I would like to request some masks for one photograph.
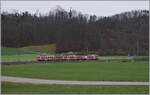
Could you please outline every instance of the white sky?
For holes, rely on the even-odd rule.
[[[51,10],[57,7],[55,6],[58,5],[59,5],[66,10],[69,11],[69,10],[71,6],[73,10],[74,9],[83,13],[84,14],[90,14],[88,15],[94,14],[98,16],[108,16],[127,11],[142,9],[146,9],[149,10],[149,1],[1,1],[1,11],[5,10],[6,11],[11,12],[15,10],[22,11],[20,12],[29,11],[31,13],[35,13],[37,9],[38,10],[43,14],[47,13]]]

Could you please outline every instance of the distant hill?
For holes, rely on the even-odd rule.
[[[32,46],[26,49],[30,49],[34,48],[38,51],[52,52],[43,48],[47,48],[47,46],[40,48],[42,47],[33,47],[37,45],[50,44],[55,44],[52,50],[53,52],[55,47],[55,52],[59,53],[66,52],[83,52],[92,51],[96,52],[100,55],[124,55],[131,54],[144,55],[148,55],[148,49],[149,21],[149,10],[137,10],[125,12],[108,17],[98,17],[94,15],[87,16],[74,10],[69,12],[59,9],[50,12],[48,16],[40,16],[32,15],[27,12],[21,13],[17,13],[11,14],[13,13],[2,12],[1,16],[2,20],[2,47],[23,47]],[[71,13],[72,11],[72,15],[68,15]]]

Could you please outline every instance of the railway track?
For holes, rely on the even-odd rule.
[[[1,65],[11,65],[24,64],[37,64],[35,63],[40,64],[61,64],[65,62],[68,63],[67,62],[73,62],[72,61],[76,62],[80,62],[81,60],[75,60],[77,61],[71,60],[68,61],[66,62],[66,61],[21,61],[7,62],[1,62]],[[86,60],[84,60],[84,61],[85,61]],[[82,61],[83,61],[83,60],[82,60]]]
[[[75,62],[86,61],[88,60],[56,60],[58,61],[54,60],[56,61],[10,61],[6,62],[8,61],[1,62],[2,65],[7,65],[20,64],[31,64],[35,63],[40,64],[45,64],[43,63],[47,64],[51,64],[56,63],[54,64],[59,63],[57,64],[62,63],[67,61],[68,62],[73,62],[71,61]],[[127,60],[131,60],[131,58],[127,57],[98,57],[99,62],[100,61],[107,60],[112,60],[113,59],[118,60],[123,59]],[[93,59],[93,61],[94,61],[94,60]]]
[[[20,64],[31,64],[36,63],[40,63],[42,62],[34,61],[16,61],[12,62],[1,62],[2,65],[7,65]]]

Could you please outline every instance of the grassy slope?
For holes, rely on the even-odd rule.
[[[32,93],[37,94],[66,94],[64,93],[72,94],[76,94],[74,93],[80,94],[78,93],[83,94],[147,94],[148,92],[148,86],[85,86],[69,85],[39,85],[27,84],[11,83],[6,82],[2,82],[2,93],[3,93],[7,94],[5,93],[18,94],[34,94]]]
[[[20,48],[7,48],[5,47],[1,48],[2,60],[3,61],[27,61],[36,60],[36,58],[37,54],[44,53],[54,53],[55,49],[55,45],[54,44],[50,44],[50,45],[33,46],[31,46]]]
[[[81,61],[83,62],[70,62],[75,64],[71,64],[66,62],[63,62],[67,64],[39,64],[13,65],[2,65],[2,75],[16,76],[23,77],[39,78],[46,79],[71,80],[94,80],[121,81],[148,81],[148,61],[128,61],[124,62],[120,61],[97,61],[93,62],[95,61],[88,62],[90,61],[85,62]],[[77,64],[80,63],[82,64]]]
[[[12,48],[2,47],[1,50],[1,55],[4,56],[16,55],[21,54],[21,55],[24,54],[35,54],[38,53],[30,50],[26,51],[27,50],[22,50],[19,48]]]
[[[19,61],[35,61],[37,56],[37,54],[21,54],[19,55],[14,55],[2,56],[2,61],[6,62]]]
[[[5,47],[1,48],[2,60],[3,61],[18,61],[31,60],[35,60],[36,57],[38,53],[30,50],[26,51],[28,50],[22,50],[19,48],[5,48],[7,47],[3,48]]]
[[[55,53],[56,46],[54,45],[56,44],[49,44],[47,45],[43,45],[35,46],[31,46],[20,48],[22,50],[27,50],[25,51],[31,50],[36,52],[45,53],[51,53],[49,54]]]

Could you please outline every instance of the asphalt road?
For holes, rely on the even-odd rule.
[[[110,81],[77,81],[63,80],[52,80],[38,79],[29,78],[17,77],[5,76],[1,76],[1,81],[10,82],[20,83],[24,83],[39,84],[56,84],[71,85],[149,85],[149,82],[116,82],[112,81],[114,82]]]

